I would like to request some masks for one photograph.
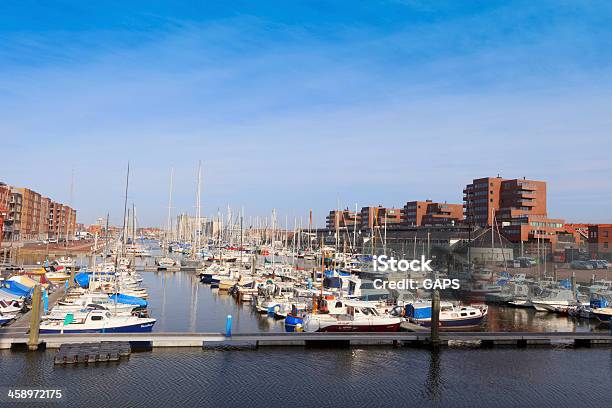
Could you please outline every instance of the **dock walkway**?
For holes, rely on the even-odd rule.
[[[272,346],[312,346],[333,347],[387,345],[413,347],[422,347],[430,344],[430,332],[361,333],[245,333],[226,336],[222,333],[152,333],[83,334],[40,335],[40,341],[48,348],[58,348],[63,344],[109,341],[118,342],[128,342],[133,345],[145,347],[198,347],[203,348],[221,346],[250,345],[255,347]],[[603,346],[612,346],[612,335],[608,333],[576,332],[442,332],[440,336],[440,345],[445,346],[471,344],[483,347],[500,346],[510,346],[521,347],[565,343],[580,347]],[[0,349],[14,348],[27,343],[27,334],[2,331],[0,333]]]

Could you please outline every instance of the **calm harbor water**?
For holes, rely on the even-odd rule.
[[[199,282],[198,278],[191,272],[142,272],[143,284],[149,289],[150,315],[158,319],[154,331],[173,332],[225,332],[226,315],[233,315],[233,331],[242,333],[263,331],[270,332],[279,332],[284,331],[283,321],[257,314],[249,303],[239,303],[230,295]],[[496,331],[597,331],[609,329],[592,322],[549,313],[539,313],[534,310],[491,305],[488,317],[481,330]]]
[[[60,404],[47,404],[51,406],[145,407],[174,406],[231,407],[319,407],[491,407],[551,408],[568,407],[610,407],[612,379],[612,349],[493,349],[489,350],[447,349],[434,353],[426,350],[381,348],[320,350],[314,349],[282,348],[251,351],[218,351],[157,349],[151,352],[135,353],[121,363],[71,366],[53,366],[53,351],[26,353],[0,351],[1,387],[14,386],[57,387],[65,389],[66,399]],[[20,403],[13,406],[28,406]]]

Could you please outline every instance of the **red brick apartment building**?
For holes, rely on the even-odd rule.
[[[507,238],[513,242],[543,241],[556,244],[558,234],[565,233],[564,220],[547,218],[546,189],[546,182],[526,179],[504,179],[500,177],[488,177],[473,180],[464,190],[464,203],[465,221],[469,224],[483,226],[490,226],[496,223]]]
[[[402,223],[402,209],[396,208],[390,208],[379,206],[376,207],[372,206],[362,207],[360,214],[360,229],[371,229],[377,226],[381,227],[385,225],[396,225]]]
[[[4,221],[8,216],[8,212],[10,195],[10,187],[3,183],[0,183],[0,245],[3,239]]]
[[[595,224],[589,226],[588,233],[589,252],[593,258],[600,257],[607,255],[608,259],[612,253],[612,247],[610,243],[612,236],[612,224]]]
[[[347,209],[343,210],[332,210],[326,218],[326,225],[327,229],[346,228],[353,228],[356,224],[358,228],[361,221],[361,215],[353,211]]]
[[[76,231],[76,211],[69,207],[43,196],[39,193],[27,188],[12,187],[0,182],[0,216],[1,220],[0,225],[0,239],[7,241],[31,240],[51,238],[62,238],[73,235]]]
[[[460,222],[463,218],[463,204],[453,204],[432,202],[430,199],[425,201],[413,201],[407,202],[403,209],[402,216],[402,224],[411,226],[432,225],[449,225],[455,222]]]

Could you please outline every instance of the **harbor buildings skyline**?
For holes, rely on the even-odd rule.
[[[26,187],[16,187],[0,182],[0,215],[2,227],[1,241],[10,242],[29,240],[56,239],[64,239],[76,233],[76,210],[68,205],[58,202]]]
[[[384,218],[387,212],[396,215],[397,208],[387,208],[380,205],[376,207],[366,206],[356,213],[352,210],[331,210],[326,218],[326,230],[359,230],[362,236],[376,236],[378,230],[384,229],[386,237],[393,240],[405,240],[409,236],[430,240],[433,235],[439,240],[453,241],[466,239],[468,229],[488,230],[490,235],[500,235],[511,244],[519,246],[521,252],[527,248],[546,248],[559,259],[564,258],[566,250],[573,250],[586,244],[591,255],[611,253],[609,238],[612,233],[611,224],[566,223],[563,218],[549,218],[548,213],[547,182],[524,178],[503,178],[499,176],[475,178],[463,188],[462,203],[435,202],[431,200],[405,202],[399,218]],[[424,233],[418,232],[420,227]]]

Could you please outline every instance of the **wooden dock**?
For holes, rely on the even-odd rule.
[[[431,344],[430,332],[361,333],[251,333],[235,334],[229,337],[221,333],[153,333],[89,334],[62,334],[55,335],[41,334],[39,342],[47,348],[58,348],[66,344],[97,343],[102,342],[127,342],[133,346],[146,348],[169,347],[196,347],[203,348],[224,346],[247,345],[256,347],[275,346],[295,346],[334,347],[365,346],[425,347]],[[577,332],[443,332],[440,335],[440,345],[454,347],[468,346],[473,347],[485,347],[505,346],[512,347],[547,346],[562,344],[578,347],[612,346],[612,335],[608,333]],[[20,348],[28,342],[27,334],[1,330],[0,335],[0,349]]]

